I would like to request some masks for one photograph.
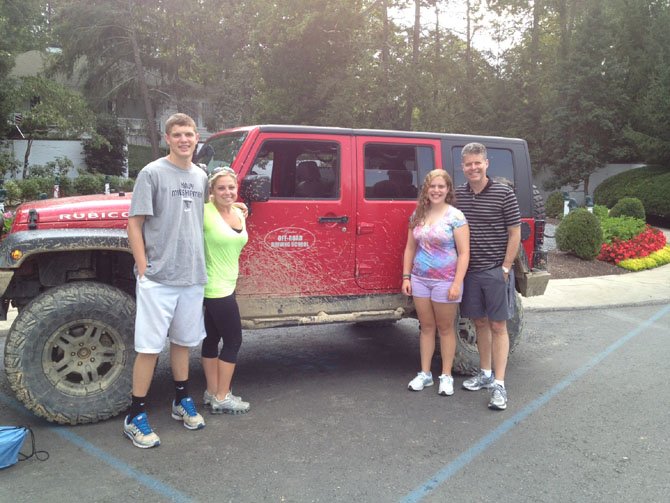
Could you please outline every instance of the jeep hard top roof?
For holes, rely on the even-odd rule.
[[[305,134],[323,134],[357,136],[375,136],[380,137],[446,139],[467,142],[478,141],[482,143],[487,143],[503,141],[510,143],[525,143],[524,139],[492,136],[412,131],[376,129],[366,129],[297,125],[290,125],[268,124],[266,125],[257,125],[231,128],[217,133],[217,135],[237,131],[251,131],[255,129],[262,132]]]

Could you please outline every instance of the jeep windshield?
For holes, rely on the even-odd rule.
[[[215,167],[227,166],[231,167],[237,155],[248,134],[248,131],[238,131],[225,134],[219,135],[208,140],[200,149],[195,157],[194,162],[206,165],[207,171],[210,174]]]

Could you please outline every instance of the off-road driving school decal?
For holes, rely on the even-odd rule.
[[[274,251],[296,252],[303,251],[314,246],[316,239],[313,233],[306,229],[295,227],[285,227],[272,230],[264,237],[264,244]]]

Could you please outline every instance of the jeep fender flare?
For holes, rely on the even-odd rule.
[[[102,249],[131,252],[129,247],[126,229],[111,228],[91,229],[73,228],[75,229],[54,229],[21,231],[7,235],[3,242],[0,257],[0,269],[17,269],[28,259],[38,254],[54,252],[98,250]],[[19,251],[22,255],[16,260],[12,259],[13,251]]]

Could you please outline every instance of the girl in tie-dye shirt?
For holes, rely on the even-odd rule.
[[[410,219],[407,242],[403,259],[403,270],[402,293],[412,296],[420,324],[420,350],[421,370],[408,385],[408,390],[417,391],[434,384],[430,367],[435,347],[435,330],[439,332],[442,361],[442,373],[439,377],[440,384],[438,394],[453,395],[453,378],[451,374],[456,345],[456,337],[454,325],[458,304],[461,300],[463,281],[469,261],[469,228],[463,213],[452,205],[455,198],[452,180],[444,170],[433,170],[426,176],[417,203],[417,208]]]
[[[458,256],[454,235],[454,230],[468,224],[462,212],[454,207],[449,205],[447,210],[441,219],[431,225],[417,225],[411,230],[417,245],[411,275],[418,278],[442,280],[452,283],[456,275]]]

